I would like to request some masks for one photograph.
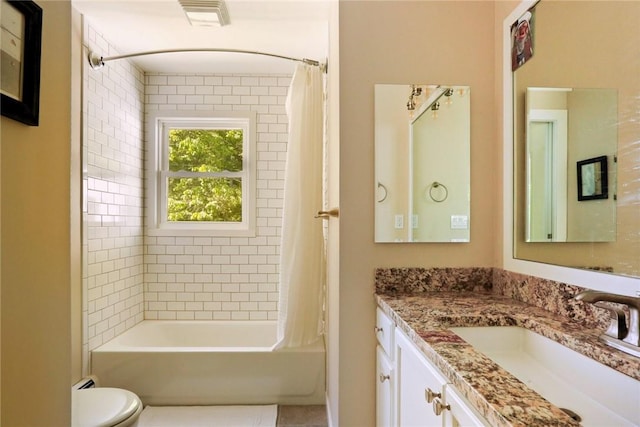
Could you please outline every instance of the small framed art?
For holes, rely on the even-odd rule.
[[[42,19],[42,10],[37,4],[30,0],[15,1],[11,0],[0,0],[1,13],[0,18],[1,33],[1,82],[0,86],[1,100],[1,114],[5,116],[31,126],[37,126],[39,121],[40,74],[41,54]]]
[[[580,161],[577,162],[577,174],[578,196],[578,201],[582,201],[608,198],[608,181],[607,156],[601,156]]]

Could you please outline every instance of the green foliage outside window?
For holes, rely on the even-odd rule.
[[[168,221],[205,221],[242,222],[242,180],[238,177],[170,177],[168,181]],[[243,167],[243,137],[241,129],[221,130],[170,129],[169,134],[169,171],[174,172],[241,172]]]

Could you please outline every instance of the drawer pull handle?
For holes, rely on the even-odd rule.
[[[432,403],[433,402],[435,398],[440,398],[442,397],[441,393],[438,392],[438,393],[435,392],[429,388],[428,387],[425,391],[425,398],[428,403]]]
[[[439,400],[437,399],[433,401],[433,410],[436,416],[440,416],[444,410],[451,410],[450,405],[445,405]]]
[[[382,327],[374,326],[374,329],[375,333],[382,332],[383,332],[383,328]]]
[[[380,382],[383,383],[387,380],[390,380],[390,375],[388,375],[380,374],[379,377]]]

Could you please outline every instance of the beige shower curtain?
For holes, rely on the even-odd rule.
[[[319,67],[301,64],[296,69],[290,86],[286,105],[289,121],[289,135],[285,173],[283,219],[281,238],[279,299],[278,340],[273,349],[302,346],[317,341],[322,335],[323,288],[325,281],[325,254],[323,232],[323,221],[313,217],[322,208],[323,158],[323,92],[322,75]]]

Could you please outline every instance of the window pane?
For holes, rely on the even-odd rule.
[[[243,133],[241,129],[225,129],[221,130],[199,129],[169,129],[169,171],[218,172],[224,171],[237,172],[242,171],[243,143]]]
[[[230,222],[242,222],[242,182],[240,178],[168,178],[168,221],[207,221]]]

